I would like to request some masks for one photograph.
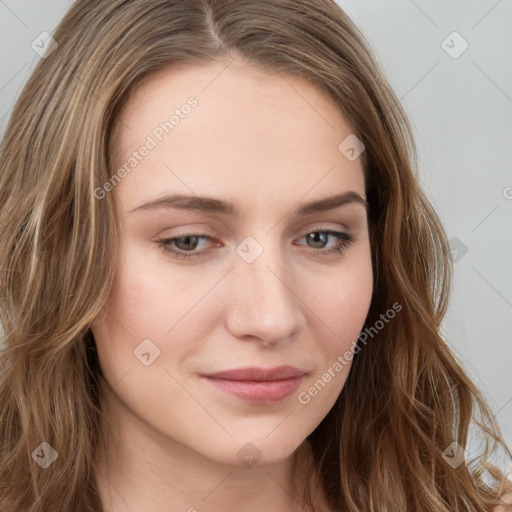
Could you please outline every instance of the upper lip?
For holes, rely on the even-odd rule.
[[[220,379],[236,381],[273,381],[284,380],[303,376],[306,372],[298,368],[291,366],[280,366],[272,368],[246,367],[237,369],[223,371],[210,374],[202,374],[206,377],[216,379]]]

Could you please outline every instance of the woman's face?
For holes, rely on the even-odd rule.
[[[232,465],[276,462],[292,454],[328,413],[343,388],[351,363],[350,354],[367,315],[372,295],[372,271],[362,165],[350,128],[333,101],[317,87],[297,77],[273,75],[239,64],[214,63],[198,67],[182,66],[149,77],[134,92],[122,110],[114,136],[116,177],[95,192],[98,198],[114,193],[121,212],[121,252],[117,277],[108,302],[93,326],[101,367],[124,423],[171,447],[175,441],[200,455]],[[240,374],[219,380],[205,375],[245,368],[272,369],[281,366],[294,366],[303,377],[278,372],[274,382],[264,381],[265,375]],[[314,203],[336,196],[339,200],[315,208]]]

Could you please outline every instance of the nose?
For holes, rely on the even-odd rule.
[[[270,250],[267,244],[262,253],[251,263],[237,255],[235,259],[234,269],[229,274],[230,281],[229,286],[232,291],[227,317],[227,327],[231,333],[239,339],[254,340],[268,346],[290,342],[291,338],[303,328],[305,321],[301,308],[301,300],[296,294],[292,269],[284,259],[280,249]]]

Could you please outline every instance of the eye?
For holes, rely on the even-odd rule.
[[[349,245],[356,241],[355,237],[349,233],[332,230],[324,230],[316,228],[302,237],[298,240],[306,239],[308,244],[313,244],[313,247],[310,246],[311,251],[321,255],[328,255],[336,253],[342,254]],[[206,234],[187,234],[182,236],[165,239],[160,239],[156,241],[163,251],[178,259],[188,259],[203,256],[210,250],[206,249],[201,251],[196,250],[200,244],[200,240],[214,240]],[[333,237],[336,241],[334,246],[328,249],[324,249],[329,240],[329,237]],[[217,241],[216,246],[219,247],[223,245]]]
[[[160,240],[159,239],[158,243],[164,252],[169,253],[173,256],[179,259],[185,259],[192,258],[203,255],[206,251],[196,252],[191,252],[196,250],[200,239],[212,239],[208,236],[203,234],[188,234],[183,236]],[[177,250],[173,247],[179,248]]]
[[[313,251],[322,255],[329,255],[337,253],[342,254],[346,248],[355,242],[355,237],[349,233],[332,230],[323,230],[320,228],[312,228],[315,229],[302,237],[306,239],[308,244],[309,243],[315,244],[312,248]],[[323,249],[329,240],[329,237],[334,237],[336,241],[335,245],[328,249]],[[322,247],[318,247],[319,244]]]

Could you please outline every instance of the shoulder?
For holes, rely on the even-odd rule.
[[[494,512],[509,512],[512,508],[512,507],[506,507],[503,505],[512,505],[512,491],[508,492],[502,496],[500,502],[501,500],[502,504],[497,506],[494,510]]]

